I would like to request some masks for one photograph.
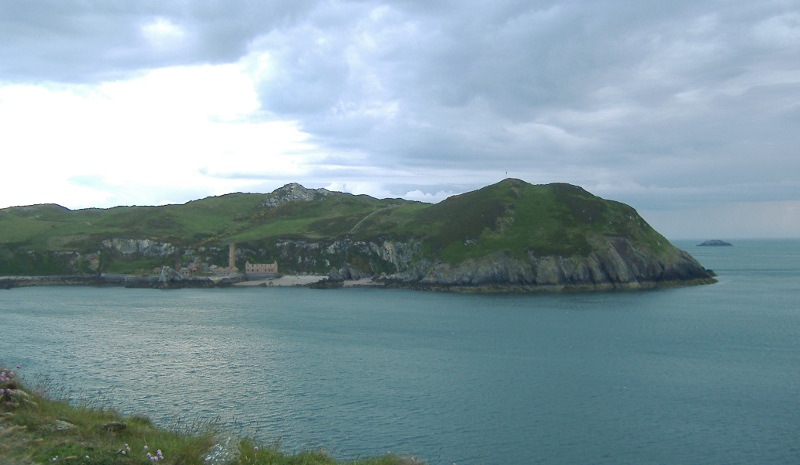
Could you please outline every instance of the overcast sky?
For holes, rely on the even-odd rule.
[[[397,197],[434,202],[514,176],[532,183],[570,182],[602,197],[629,203],[668,238],[800,237],[800,0],[597,0],[525,1],[433,0],[153,1],[0,0],[0,207],[52,202],[75,208],[176,203],[232,192],[268,192],[289,182],[379,197]]]

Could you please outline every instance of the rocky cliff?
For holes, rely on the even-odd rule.
[[[537,255],[533,253],[518,258],[502,252],[453,264],[428,258],[422,252],[422,243],[417,241],[397,242],[393,241],[371,242],[345,240],[328,243],[293,241],[279,243],[280,255],[288,262],[297,261],[308,269],[319,265],[330,266],[329,276],[334,280],[368,277],[390,286],[434,289],[493,290],[632,289],[714,282],[713,273],[705,269],[685,251],[676,249],[666,255],[637,248],[627,238],[609,238],[607,242],[586,256]]]
[[[274,208],[279,207],[288,203],[297,202],[304,202],[317,200],[321,200],[333,193],[323,188],[317,189],[308,189],[297,183],[290,183],[274,191],[266,196],[260,205],[263,207]]]
[[[686,252],[677,251],[674,256],[666,257],[637,249],[627,238],[610,238],[606,246],[593,251],[586,256],[574,256],[566,257],[555,255],[538,256],[530,252],[526,257],[516,258],[504,253],[499,253],[475,259],[469,259],[456,265],[445,263],[433,263],[426,266],[417,266],[387,277],[387,280],[417,287],[469,288],[484,289],[541,290],[582,289],[591,290],[614,289],[636,289],[692,283],[698,284],[714,282],[712,275]]]

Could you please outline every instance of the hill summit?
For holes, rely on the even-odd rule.
[[[321,200],[330,195],[332,193],[324,188],[318,189],[308,189],[297,183],[291,183],[277,189],[271,193],[262,201],[261,206],[266,207],[278,207],[287,203],[301,201],[306,201]]]
[[[148,273],[166,265],[193,275],[203,275],[229,266],[229,244],[235,243],[234,266],[243,271],[245,263],[276,263],[284,274],[327,274],[333,280],[369,277],[383,285],[431,289],[502,290],[639,288],[714,282],[713,275],[686,252],[676,248],[650,226],[630,206],[597,197],[577,186],[561,183],[533,185],[517,179],[507,180],[433,204],[396,199],[381,199],[319,189],[309,189],[293,182],[268,194],[232,194],[162,207],[124,207],[72,211],[50,206],[17,207],[0,210],[0,275]]]

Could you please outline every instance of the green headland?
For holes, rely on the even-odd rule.
[[[150,274],[167,265],[184,275],[203,276],[232,265],[243,271],[246,263],[275,263],[284,274],[324,274],[336,279],[369,277],[381,285],[436,289],[501,290],[638,288],[713,282],[713,276],[687,253],[674,247],[630,206],[595,196],[579,187],[567,184],[534,185],[513,178],[433,204],[397,199],[379,199],[289,184],[269,194],[237,193],[166,206],[71,210],[52,204],[0,209],[0,276],[89,276]],[[230,258],[231,244],[235,244],[235,255]]]

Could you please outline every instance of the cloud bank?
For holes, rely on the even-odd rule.
[[[2,206],[50,201],[76,207],[166,203],[241,190],[266,192],[289,182],[386,197],[403,197],[431,201],[514,176],[533,183],[572,182],[598,195],[630,203],[667,235],[691,237],[696,234],[800,236],[800,156],[800,8],[796,1],[712,1],[630,2],[618,0],[455,2],[392,1],[198,2],[88,2],[38,1],[0,3],[0,126],[5,128],[0,147],[4,157]],[[769,211],[774,221],[762,225],[760,212]],[[701,224],[704,218],[716,218],[715,225]]]

